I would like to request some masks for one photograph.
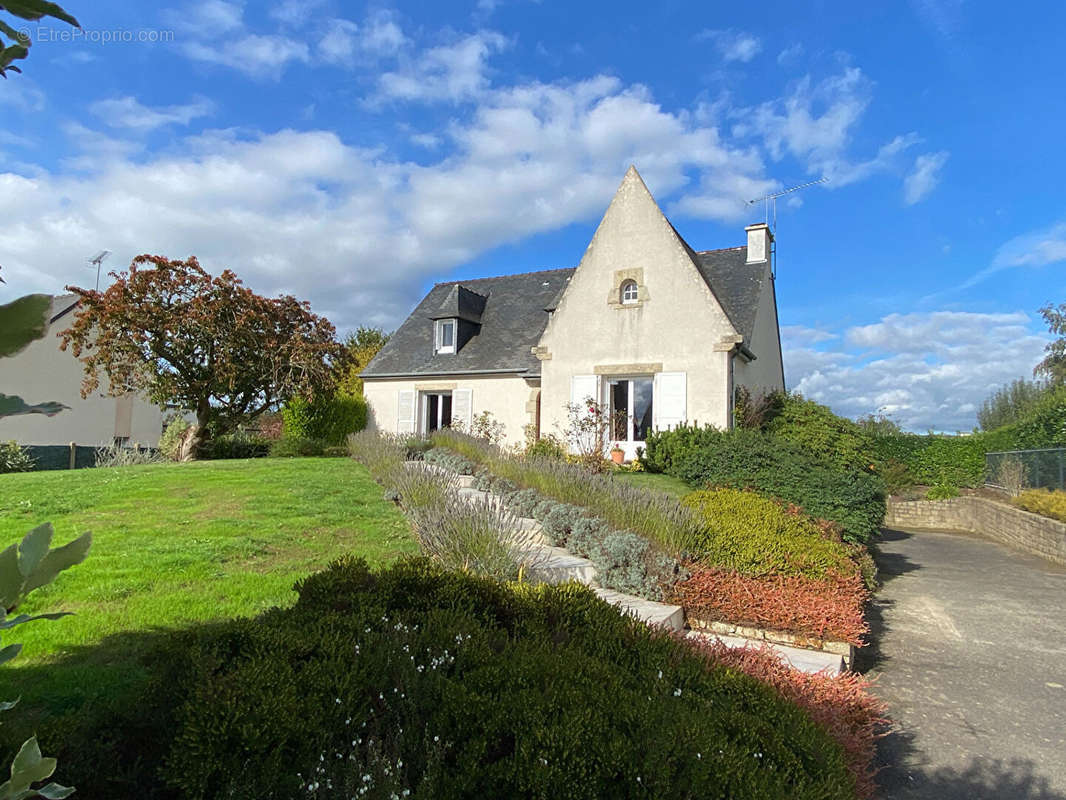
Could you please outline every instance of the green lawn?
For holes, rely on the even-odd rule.
[[[313,459],[265,459],[0,475],[0,549],[18,541],[32,526],[51,520],[56,530],[55,544],[62,544],[89,529],[95,538],[88,559],[32,595],[19,612],[71,610],[75,616],[21,626],[4,636],[4,643],[23,642],[23,654],[0,670],[0,700],[22,694],[22,707],[43,703],[56,709],[84,697],[109,692],[138,677],[136,634],[203,621],[254,614],[272,606],[294,602],[293,583],[346,552],[362,556],[375,566],[417,549],[406,522],[362,466],[349,459]]]
[[[669,475],[643,472],[615,472],[612,477],[618,481],[642,488],[655,490],[681,497],[693,491],[692,487],[680,479]]]

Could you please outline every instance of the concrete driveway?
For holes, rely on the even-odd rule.
[[[894,726],[880,747],[882,797],[891,799],[982,800],[994,798],[1029,800],[1066,800],[1066,570],[966,534],[884,531],[877,558],[884,584],[872,606],[876,643],[856,664],[876,681],[875,692],[887,702]]]

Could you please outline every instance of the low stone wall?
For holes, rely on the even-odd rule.
[[[942,500],[902,501],[889,500],[884,526],[890,528],[960,531],[974,533],[1028,553],[1066,566],[1066,524],[1002,503],[979,497],[965,496]]]

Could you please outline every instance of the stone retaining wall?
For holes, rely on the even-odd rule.
[[[962,531],[978,534],[1011,547],[1066,566],[1066,524],[1002,503],[979,497],[965,496],[942,500],[902,501],[889,500],[884,526],[890,528]]]

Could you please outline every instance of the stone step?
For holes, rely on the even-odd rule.
[[[596,569],[590,560],[576,556],[561,548],[543,545],[526,545],[519,548],[520,552],[527,558],[532,565],[528,572],[530,580],[553,584],[564,583],[571,580],[590,585],[595,581]]]
[[[758,640],[754,640],[700,631],[689,631],[686,636],[694,639],[717,640],[729,647],[750,647],[757,648],[765,646],[782,662],[798,670],[809,673],[825,672],[833,676],[846,671],[845,659],[842,655],[799,648]]]
[[[683,630],[685,621],[682,607],[661,603],[603,588],[595,588],[595,593],[602,599],[620,609],[625,613],[636,617],[650,626],[664,626],[672,630],[679,631]]]

